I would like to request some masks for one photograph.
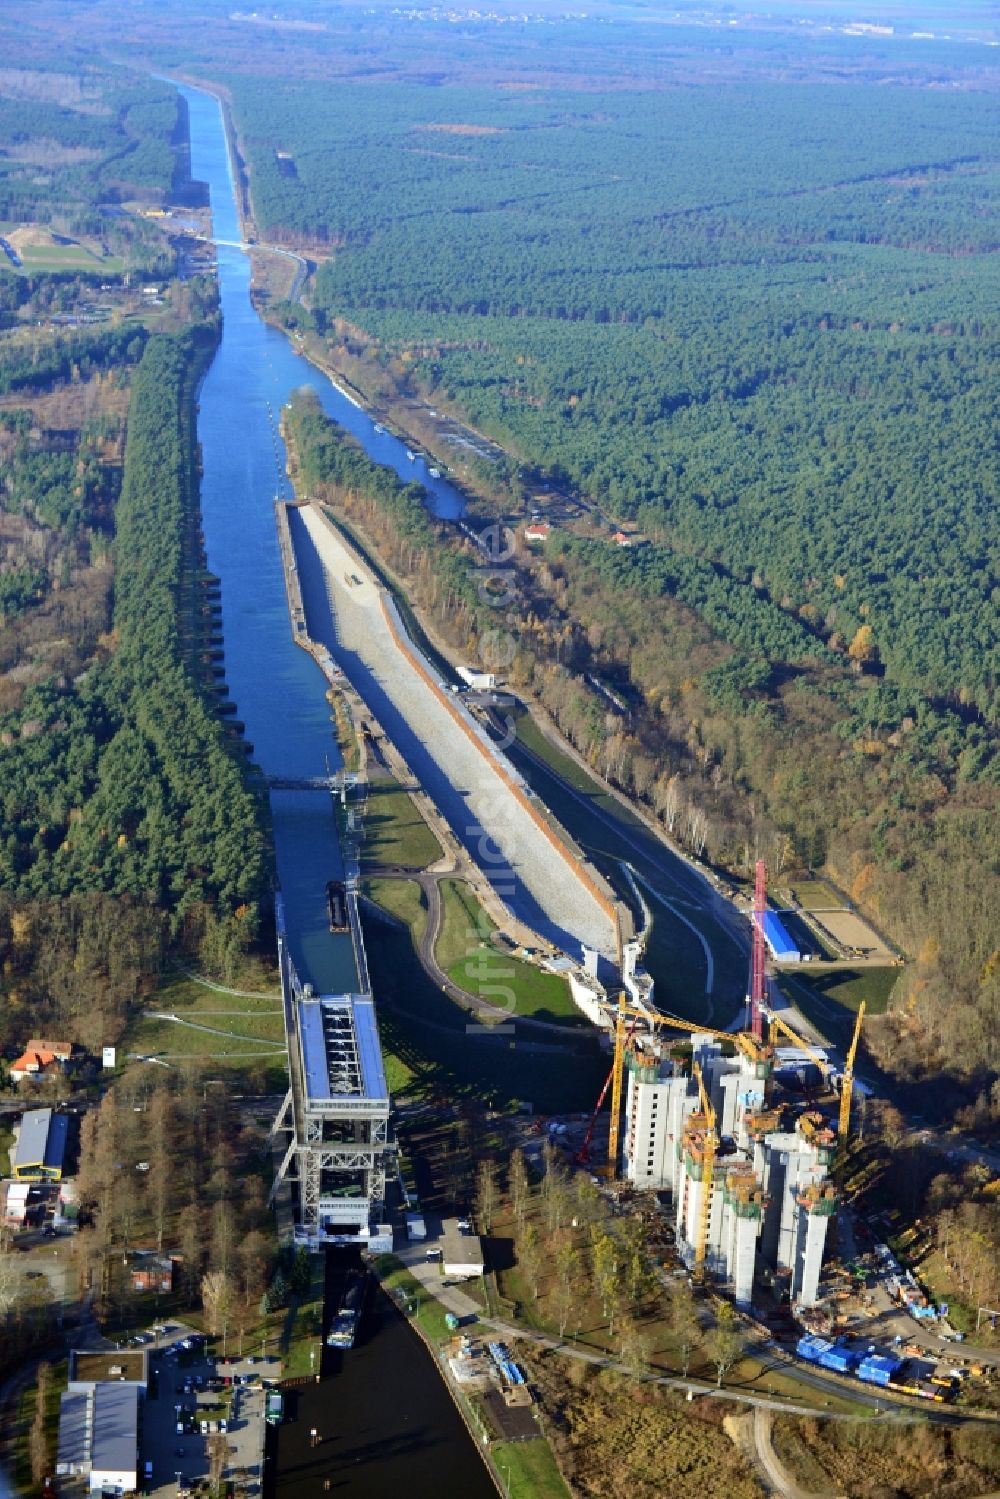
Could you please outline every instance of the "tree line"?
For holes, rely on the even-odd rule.
[[[514,653],[506,671],[512,684],[536,697],[597,772],[646,804],[670,835],[713,863],[749,873],[762,852],[776,874],[791,865],[828,866],[857,903],[872,910],[914,959],[900,986],[908,1001],[895,1018],[869,1025],[869,1040],[889,1070],[913,1078],[942,1068],[979,1086],[1000,1068],[993,1023],[1000,967],[993,956],[1000,899],[991,871],[997,853],[996,820],[982,817],[992,793],[954,771],[976,740],[956,718],[926,707],[897,702],[898,719],[880,722],[887,686],[809,636],[792,673],[779,673],[764,654],[733,651],[665,579],[683,575],[672,554],[554,539],[539,558],[520,550],[511,562],[518,607],[507,612]],[[495,612],[477,587],[480,556],[464,536],[430,517],[418,488],[375,464],[321,412],[314,395],[297,392],[285,425],[304,491],[331,502],[405,580],[407,593],[451,643],[474,658],[496,625]],[[627,710],[613,709],[593,688],[593,676],[615,687]],[[829,708],[833,696],[839,721],[854,725],[847,739]],[[955,940],[955,910],[961,910],[962,940]]]
[[[34,1025],[23,1007],[44,977],[41,943],[56,926],[78,956],[89,922],[106,931],[117,920],[128,951],[121,977],[112,983],[83,966],[64,990],[41,998],[52,1018],[115,1039],[127,1010],[171,943],[205,944],[224,966],[251,941],[268,881],[267,837],[261,801],[249,786],[244,757],[227,737],[206,693],[204,567],[197,541],[198,501],[194,428],[194,384],[214,344],[211,327],[202,326],[186,335],[150,339],[133,378],[121,495],[115,510],[113,636],[102,654],[74,681],[51,679],[28,688],[17,707],[0,716],[0,930],[10,976],[9,1016],[19,1032]],[[93,1026],[83,1023],[83,994],[89,996]]]

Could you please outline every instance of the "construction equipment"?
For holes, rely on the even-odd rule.
[[[798,1049],[802,1050],[817,1067],[825,1079],[833,1069],[833,1065],[828,1057],[822,1056],[811,1047],[788,1023],[772,1010],[767,1009],[763,1012],[767,1015],[769,1032],[778,1031],[788,1039]]]
[[[842,1151],[846,1148],[849,1130],[853,1088],[854,1064],[866,1007],[866,1002],[862,1001],[859,1006],[856,1022],[851,1043],[848,1050],[842,1079],[838,1129],[839,1146]]]
[[[600,1092],[592,1114],[583,1140],[579,1149],[573,1158],[575,1164],[586,1166],[590,1164],[590,1148],[598,1116],[615,1076],[618,1054],[616,1049],[614,1060]],[[625,1045],[633,1035],[638,1022],[634,1020],[625,1038]],[[611,1164],[610,1159],[603,1169],[606,1174],[613,1174],[609,1169]]]
[[[615,1023],[615,1038],[611,1080],[612,1088],[611,1115],[609,1125],[609,1139],[607,1163],[603,1174],[613,1180],[617,1172],[621,1109],[621,1100],[626,1032],[626,1020],[630,1007],[625,1005],[623,992],[619,997]]]
[[[767,996],[766,959],[766,946],[764,928],[764,918],[767,908],[767,872],[764,860],[757,860],[755,875],[755,891],[752,926],[751,975],[750,997],[750,1031],[754,1040],[760,1043],[763,1037],[762,1015]]]
[[[649,1011],[626,1004],[624,992],[619,997],[615,1012],[614,1055],[609,1081],[612,1089],[611,1113],[607,1164],[601,1173],[613,1179],[616,1175],[620,1132],[621,1100],[626,1044],[632,1037],[641,1021],[652,1029],[669,1028],[693,1034],[706,1034],[714,1038],[731,1042],[756,1062],[770,1054],[766,1043],[755,1041],[748,1032],[733,1033],[718,1030],[658,1012]],[[607,1089],[607,1082],[596,1105],[599,1110]],[[627,1017],[633,1017],[633,1024],[626,1031],[625,1024]],[[593,1121],[587,1137],[588,1144],[593,1127]]]
[[[704,1264],[706,1256],[714,1175],[714,1166],[719,1143],[716,1128],[716,1115],[705,1087],[701,1068],[698,1063],[694,1063],[692,1069],[698,1087],[701,1109],[706,1121],[703,1139],[701,1170],[701,1194],[694,1250],[694,1275],[700,1279],[704,1274]]]

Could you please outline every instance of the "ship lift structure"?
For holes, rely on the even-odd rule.
[[[611,1098],[607,1161],[597,1170],[606,1177],[614,1180],[618,1173],[625,1057],[637,1038],[664,1029],[704,1036],[732,1044],[755,1066],[772,1062],[778,1038],[783,1038],[813,1063],[831,1087],[840,1079],[840,1092],[837,1135],[840,1152],[846,1149],[850,1127],[855,1062],[865,1013],[865,1002],[860,1003],[843,1070],[803,1037],[768,1002],[767,954],[763,917],[766,908],[766,869],[762,860],[756,867],[747,1027],[737,1031],[722,1031],[668,1014],[627,1003],[625,992],[620,993],[613,1014],[613,1059],[576,1159],[579,1164],[588,1164],[597,1119],[610,1090]],[[715,1115],[698,1063],[691,1068],[698,1088],[701,1111],[690,1120],[701,1137],[701,1168],[703,1185],[710,1186],[719,1144]],[[707,1240],[709,1190],[702,1195],[694,1252],[696,1273],[703,1275]]]

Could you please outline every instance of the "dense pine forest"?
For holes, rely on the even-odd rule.
[[[561,93],[554,97],[339,88],[335,108],[311,87],[260,96],[242,84],[235,99],[251,147],[255,204],[263,228],[336,247],[316,276],[315,309],[370,333],[434,399],[452,402],[551,482],[573,486],[618,519],[631,518],[675,556],[674,571],[703,570],[705,582],[677,580],[674,592],[701,610],[706,592],[726,590],[732,602],[708,618],[749,659],[793,662],[830,652],[843,658],[863,624],[886,684],[883,717],[890,733],[918,703],[962,708],[967,721],[959,774],[987,774],[997,717],[996,552],[990,534],[997,482],[981,443],[996,421],[989,369],[997,356],[995,218],[988,208],[1000,189],[1000,138],[990,100],[883,94],[861,89],[760,87],[618,97]]]
[[[196,387],[217,339],[217,288],[202,277],[149,287],[152,276],[173,276],[175,253],[158,224],[135,210],[177,194],[188,200],[186,120],[175,90],[104,67],[46,68],[30,57],[0,73],[0,424],[0,1029],[6,1046],[51,1029],[91,1046],[115,1040],[133,1003],[181,947],[221,971],[255,935],[259,898],[267,887],[265,818],[247,786],[245,757],[214,716],[205,641],[211,622],[199,536],[194,400]]]
[[[28,688],[16,708],[0,716],[0,814],[4,831],[0,857],[0,919],[15,971],[26,966],[32,979],[7,994],[35,1030],[48,1011],[51,1023],[71,1024],[75,999],[90,986],[91,974],[62,990],[52,980],[82,947],[90,964],[106,970],[92,1023],[113,1035],[135,993],[122,988],[156,972],[163,948],[183,937],[243,949],[254,934],[258,899],[266,885],[265,842],[257,801],[245,787],[245,773],[206,701],[199,676],[199,591],[196,482],[193,464],[193,382],[213,343],[209,328],[182,337],[150,339],[133,376],[124,477],[114,513],[115,590],[112,633],[98,641],[93,663],[73,681],[58,676]]]
[[[998,681],[995,362],[997,339],[998,72],[980,13],[956,13],[949,43],[867,34],[797,25],[781,6],[769,20],[712,31],[678,15],[662,26],[603,7],[591,18],[491,16],[337,12],[302,1],[287,22],[207,4],[195,29],[184,7],[130,16],[129,39],[159,70],[210,79],[230,101],[260,237],[306,249],[318,267],[300,307],[284,310],[315,352],[364,380],[472,422],[509,455],[470,478],[515,525],[557,492],[580,506],[538,557],[523,556],[533,606],[522,635],[545,641],[527,681],[596,768],[655,805],[658,787],[675,781],[705,822],[705,855],[739,871],[759,847],[831,873],[912,958],[896,993],[885,1058],[908,1073],[948,1063],[976,1079],[996,1064],[998,863],[996,840]],[[43,50],[75,7],[39,5],[23,46]],[[99,2],[85,11],[93,52],[118,42],[119,12]],[[595,674],[629,706],[624,727],[587,685]],[[941,27],[925,5],[911,26]],[[624,524],[632,545],[609,545]]]
[[[486,479],[513,522],[552,488],[584,500],[589,522],[556,530],[534,575],[563,634],[528,678],[580,749],[627,790],[651,800],[673,775],[708,819],[705,852],[732,868],[787,835],[799,862],[831,870],[915,960],[897,991],[895,1024],[882,1036],[885,1061],[905,1072],[940,1063],[943,1042],[961,1069],[995,1068],[997,861],[995,834],[1000,665],[995,364],[998,342],[995,200],[1000,187],[1000,138],[992,97],[833,85],[788,87],[752,80],[721,90],[690,88],[624,92],[341,86],[268,89],[240,80],[233,91],[262,233],[314,246],[320,263],[311,294],[312,326],[334,355],[362,359],[432,405],[463,415],[512,455],[507,474]],[[582,674],[597,670],[633,707],[630,734],[588,702]],[[634,544],[610,546],[610,529],[625,522]]]

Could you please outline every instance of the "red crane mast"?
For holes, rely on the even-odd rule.
[[[753,913],[750,1000],[750,1030],[755,1041],[760,1042],[763,1038],[763,1010],[767,999],[766,980],[766,943],[764,931],[764,917],[767,907],[767,872],[764,860],[757,860],[756,865],[755,890]]]

